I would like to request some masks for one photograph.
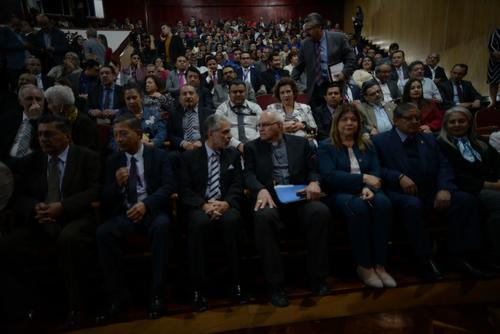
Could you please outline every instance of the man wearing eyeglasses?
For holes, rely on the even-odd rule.
[[[435,136],[419,132],[420,122],[420,113],[416,105],[409,103],[403,103],[394,110],[394,129],[373,137],[373,142],[379,155],[379,159],[382,169],[382,177],[386,192],[399,216],[397,220],[403,222],[409,240],[413,247],[417,260],[416,265],[419,275],[426,280],[432,281],[441,280],[443,276],[432,258],[432,244],[425,227],[424,212],[432,209],[443,213],[448,225],[448,250],[451,264],[457,269],[476,278],[484,277],[484,273],[473,265],[471,256],[481,248],[480,226],[477,216],[477,210],[473,196],[467,193],[459,191],[454,182],[453,175],[448,162],[439,150]]]
[[[269,286],[270,300],[271,304],[277,307],[285,307],[290,304],[286,293],[283,288],[284,278],[284,271],[279,249],[278,233],[286,228],[300,226],[304,232],[309,255],[307,262],[308,272],[312,293],[319,296],[329,295],[330,291],[325,280],[328,274],[328,254],[327,247],[329,226],[332,220],[328,207],[319,200],[321,192],[319,181],[320,177],[316,169],[313,153],[307,139],[296,136],[284,134],[283,129],[284,118],[282,114],[264,111],[261,115],[257,124],[259,131],[259,138],[249,142],[245,146],[244,154],[245,166],[244,174],[247,187],[251,190],[254,201],[254,232],[257,249],[262,254],[264,265],[264,273]],[[275,190],[275,185],[304,185],[304,189],[300,191],[305,200],[288,204],[281,204],[278,200]]]
[[[229,96],[229,84],[237,79],[237,73],[231,65],[225,65],[222,70],[223,82],[214,86],[213,99],[213,103],[215,108],[217,108],[223,103],[227,101]],[[251,83],[244,82],[246,89],[246,98],[252,102],[256,102],[255,93],[254,89],[252,87]]]

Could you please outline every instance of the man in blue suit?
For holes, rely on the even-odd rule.
[[[477,215],[477,210],[473,196],[458,190],[453,181],[453,174],[448,162],[439,150],[436,139],[431,135],[419,133],[420,113],[415,104],[405,103],[394,109],[394,123],[395,127],[391,130],[373,137],[373,141],[379,154],[379,158],[382,168],[382,176],[388,195],[397,211],[398,219],[404,223],[409,240],[414,248],[422,276],[429,280],[438,280],[443,278],[436,265],[431,259],[432,247],[428,234],[425,230],[424,215],[425,210],[432,208],[443,213],[448,225],[448,247],[452,264],[458,269],[475,277],[481,277],[485,274],[470,263],[470,255],[479,250],[481,246],[480,227]]]
[[[123,283],[120,263],[122,255],[120,244],[129,234],[140,232],[148,234],[152,250],[152,278],[148,318],[153,319],[159,318],[164,312],[164,288],[168,238],[170,221],[167,212],[169,199],[175,188],[174,181],[166,151],[142,144],[142,131],[140,119],[133,116],[123,115],[116,119],[113,127],[114,137],[120,150],[109,157],[106,166],[106,176],[102,199],[102,206],[109,215],[106,221],[97,230],[97,245],[110,303],[107,311],[96,319],[99,322],[106,322],[116,317],[129,301],[129,294]]]

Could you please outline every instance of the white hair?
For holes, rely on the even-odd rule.
[[[270,110],[264,110],[260,117],[261,118],[264,113],[268,113],[274,120],[275,121],[280,123],[284,123],[285,120],[284,115],[283,113],[278,112]]]
[[[51,100],[54,103],[59,105],[70,106],[75,104],[75,98],[73,92],[70,87],[60,85],[56,85],[47,89],[44,94],[47,100]]]

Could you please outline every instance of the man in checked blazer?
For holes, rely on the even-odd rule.
[[[247,301],[246,296],[241,289],[239,273],[239,252],[238,247],[241,228],[240,203],[243,196],[243,180],[240,154],[237,149],[229,146],[231,138],[231,125],[228,119],[220,115],[210,115],[203,124],[204,142],[202,146],[183,153],[180,172],[180,202],[185,213],[185,220],[188,225],[188,241],[190,274],[193,291],[193,310],[200,312],[207,310],[207,302],[202,290],[204,281],[205,250],[205,241],[213,229],[217,234],[221,234],[224,242],[228,263],[231,269],[233,297],[241,304]]]

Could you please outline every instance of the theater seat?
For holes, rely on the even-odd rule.
[[[483,108],[476,112],[475,116],[476,132],[482,135],[488,135],[491,133],[500,129],[500,110],[494,107],[492,108]]]
[[[271,104],[276,102],[276,101],[273,95],[268,94],[266,95],[260,95],[256,96],[256,98],[257,102],[262,109],[262,110],[266,110],[267,106]]]

